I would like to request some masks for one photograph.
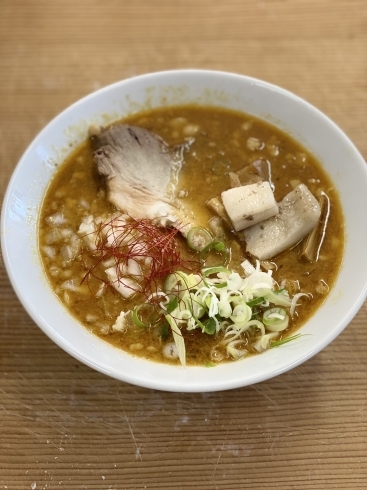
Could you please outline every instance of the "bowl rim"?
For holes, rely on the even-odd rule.
[[[24,288],[15,273],[13,265],[14,258],[9,248],[10,244],[8,240],[9,214],[15,184],[30,155],[48,133],[68,115],[79,108],[115,90],[133,83],[162,80],[178,77],[218,77],[222,79],[231,79],[249,86],[255,86],[290,100],[307,110],[329,127],[331,132],[335,133],[348,148],[352,156],[361,168],[365,162],[362,156],[352,142],[334,122],[318,109],[298,96],[280,87],[261,80],[243,75],[221,71],[207,70],[186,69],[153,72],[122,80],[102,88],[78,100],[65,109],[48,123],[45,127],[33,140],[25,151],[15,168],[9,182],[2,207],[1,220],[1,241],[5,266],[12,285],[23,306],[36,324],[58,345],[64,350],[85,364],[101,372],[113,377],[133,384],[161,390],[193,392],[198,391],[216,391],[241,387],[266,380],[283,373],[297,366],[312,357],[323,349],[342,332],[355,315],[367,297],[367,267],[363,265],[363,270],[366,275],[363,286],[350,304],[350,307],[336,327],[333,327],[323,339],[305,349],[303,354],[278,367],[271,366],[259,373],[220,381],[206,381],[194,382],[195,376],[204,368],[191,366],[185,369],[192,374],[186,375],[179,374],[179,379],[161,379],[157,380],[144,376],[153,363],[127,354],[128,358],[138,360],[142,367],[138,377],[129,373],[122,373],[103,362],[98,362],[65,340],[58,330],[49,325],[29,300]],[[121,351],[93,336],[109,353],[113,357]],[[85,339],[91,335],[83,326]],[[367,185],[367,170],[364,166],[364,179]],[[177,368],[173,367],[172,371],[177,377]],[[249,362],[250,358],[243,361],[245,363]],[[97,346],[94,351],[99,351]],[[59,301],[55,295],[55,301]]]

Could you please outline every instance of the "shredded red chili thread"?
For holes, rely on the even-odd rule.
[[[141,293],[147,297],[158,291],[158,281],[163,279],[173,272],[179,269],[191,272],[196,272],[200,270],[201,265],[199,261],[191,260],[184,260],[181,256],[180,245],[176,237],[179,232],[179,228],[170,228],[158,226],[154,220],[148,219],[135,219],[130,216],[126,219],[122,217],[113,218],[108,223],[100,223],[95,232],[95,248],[92,252],[95,262],[88,270],[82,281],[88,280],[92,276],[96,277],[95,270],[100,263],[113,258],[118,281],[137,292]],[[139,264],[143,278],[139,283],[139,289],[135,289],[124,283],[124,270],[131,258]],[[97,278],[108,284],[108,280]]]

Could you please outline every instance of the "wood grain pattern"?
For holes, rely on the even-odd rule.
[[[366,303],[349,326],[329,347],[304,364],[276,378],[250,387],[221,393],[189,394],[157,392],[121,383],[89,369],[59,349],[38,329],[17,301],[1,261],[0,278],[0,488],[19,489],[221,489],[342,490],[367,488],[367,307]],[[185,67],[197,67],[232,71],[258,77],[292,90],[320,108],[341,126],[367,158],[367,5],[365,0],[198,0],[157,1],[95,0],[0,0],[0,197],[4,193],[15,164],[36,133],[61,110],[85,94],[112,82],[144,72]]]

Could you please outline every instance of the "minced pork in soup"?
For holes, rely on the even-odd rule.
[[[344,238],[342,213],[336,190],[314,157],[288,135],[268,123],[241,113],[212,107],[184,106],[157,109],[133,115],[106,128],[91,128],[91,136],[57,169],[44,198],[39,221],[39,245],[45,271],[55,293],[68,310],[89,330],[104,340],[132,354],[160,362],[211,366],[220,362],[235,361],[297,339],[297,330],[320,306],[334,283],[342,257]]]

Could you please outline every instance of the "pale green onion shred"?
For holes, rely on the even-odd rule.
[[[176,322],[174,318],[169,314],[165,316],[165,317],[170,326],[172,330],[173,337],[178,351],[178,356],[182,366],[186,366],[186,352],[184,340],[181,331]]]

